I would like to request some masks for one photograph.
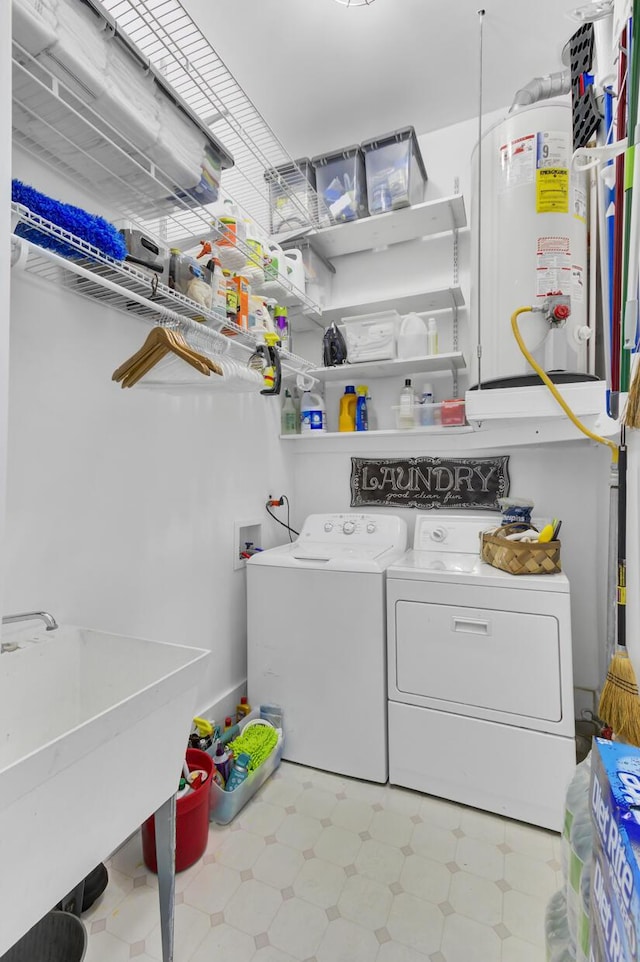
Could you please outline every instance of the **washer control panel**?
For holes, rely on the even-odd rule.
[[[308,542],[332,544],[349,543],[358,543],[364,545],[381,545],[387,548],[403,548],[406,543],[406,524],[402,519],[387,515],[374,516],[366,514],[346,513],[335,513],[337,514],[310,515],[305,521],[298,540],[303,543]]]

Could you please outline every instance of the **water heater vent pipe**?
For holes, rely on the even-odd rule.
[[[535,77],[524,86],[517,91],[509,112],[513,111],[519,107],[528,106],[543,100],[571,93],[571,74],[569,70],[552,73],[544,77]]]

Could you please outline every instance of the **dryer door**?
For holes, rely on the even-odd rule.
[[[396,686],[401,701],[403,693],[413,704],[438,705],[448,710],[466,713],[478,708],[497,718],[506,715],[558,721],[562,718],[559,631],[558,620],[551,615],[445,605],[398,599],[395,603],[395,664]]]

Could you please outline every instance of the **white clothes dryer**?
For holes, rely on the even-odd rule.
[[[565,791],[575,766],[575,741],[569,582],[565,574],[515,577],[481,562],[479,555],[479,533],[495,525],[495,516],[453,516],[440,513],[417,519],[413,548],[387,570],[388,679],[389,689],[389,778],[393,783],[556,830],[562,826]]]
[[[388,779],[385,581],[386,568],[407,550],[407,523],[393,515],[321,514],[308,517],[296,542],[257,553],[247,562],[248,693],[252,704],[276,703],[284,709],[284,759],[353,777],[382,782]]]

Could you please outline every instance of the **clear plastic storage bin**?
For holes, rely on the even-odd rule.
[[[321,201],[319,215],[319,221],[322,226],[346,222],[368,216],[365,167],[364,156],[359,146],[355,145],[329,154],[315,157],[312,161],[316,174],[317,191]]]
[[[285,164],[265,171],[264,177],[269,186],[270,198],[270,229],[273,234],[304,228],[317,221],[316,176],[312,162],[307,158],[301,158],[290,164]]]
[[[270,756],[234,790],[230,792],[223,790],[215,781],[211,781],[209,808],[210,820],[218,824],[225,825],[231,822],[258,790],[280,765],[282,758],[284,739],[282,731],[280,731],[277,743]],[[248,722],[261,717],[259,709],[255,709],[239,724],[240,732]]]
[[[287,241],[281,245],[285,251],[297,247],[302,253],[305,276],[305,291],[308,298],[323,309],[331,302],[331,295],[333,276],[336,272],[333,264],[316,251],[309,240],[305,239]]]
[[[424,192],[427,176],[414,128],[407,127],[361,144],[365,159],[368,206],[371,215],[420,203],[424,200]]]

